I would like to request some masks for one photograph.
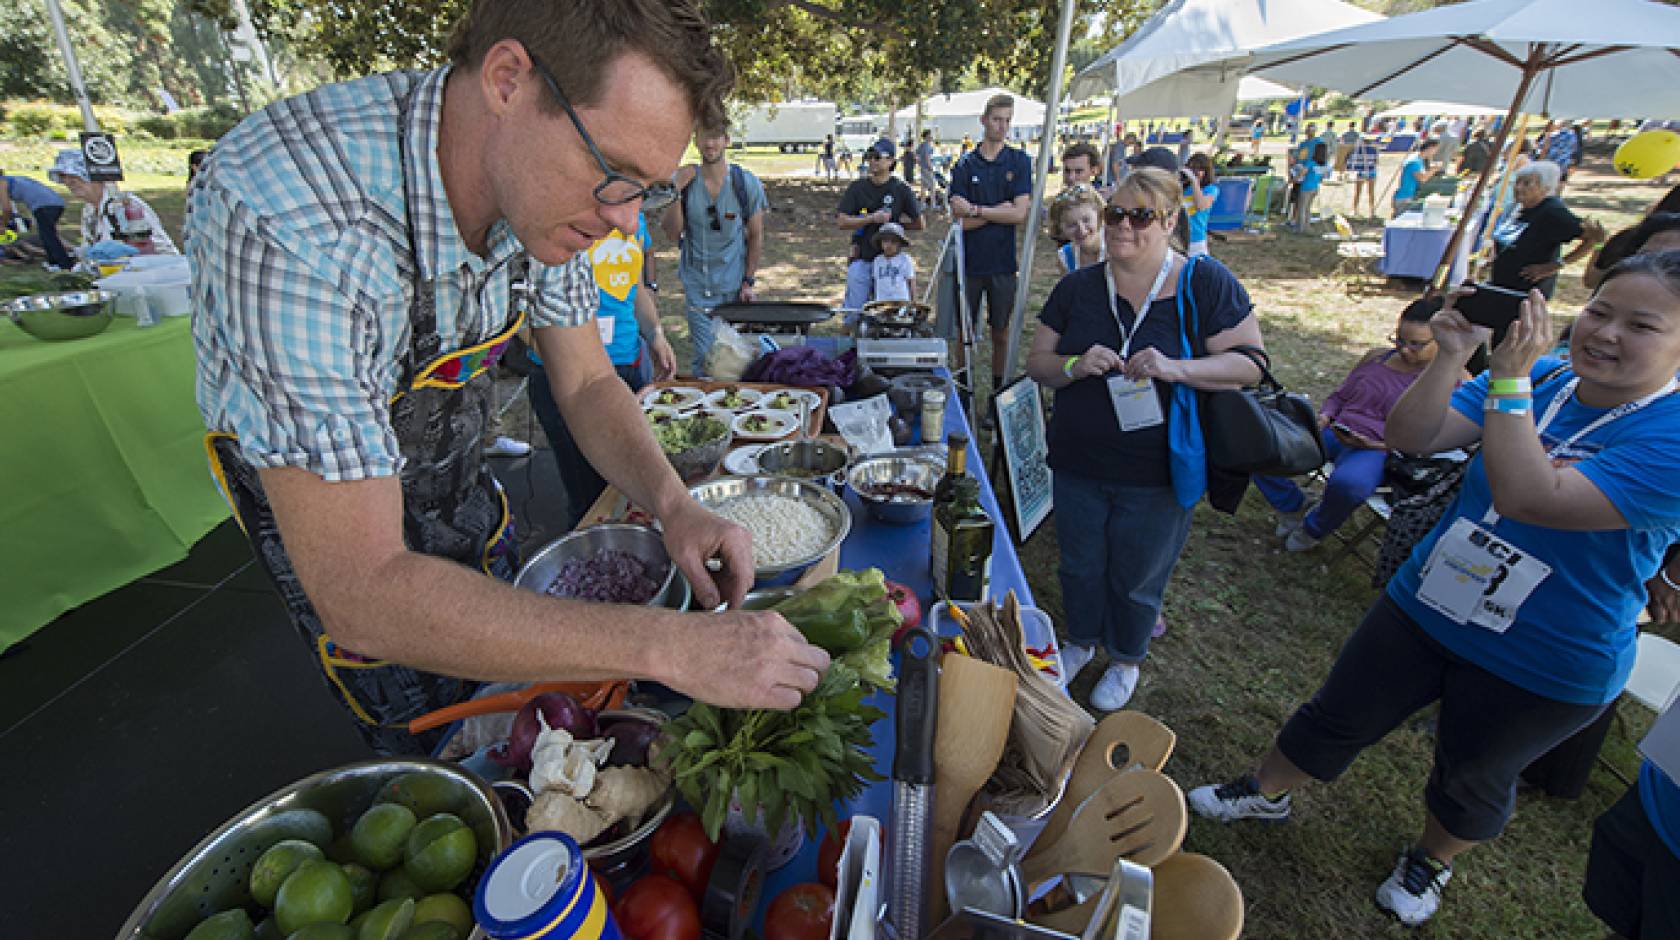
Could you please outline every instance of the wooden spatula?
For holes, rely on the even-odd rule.
[[[1154,867],[1154,893],[1151,936],[1156,940],[1235,940],[1240,936],[1244,921],[1243,898],[1239,887],[1226,869],[1215,860],[1195,853],[1179,853]]]
[[[1136,769],[1117,775],[1078,807],[1062,837],[1022,863],[1024,885],[1031,891],[1056,876],[1073,873],[1106,877],[1118,856],[1150,867],[1177,852],[1188,826],[1183,794],[1175,782],[1155,770]]]
[[[968,803],[994,772],[1005,747],[1014,712],[1017,681],[1016,673],[961,654],[947,653],[942,659],[938,687],[938,725],[934,745],[935,794],[930,847],[931,874],[927,903],[933,916],[925,922],[938,925],[946,918],[944,871],[945,857],[957,837],[959,825]]]
[[[1176,735],[1163,724],[1142,712],[1120,711],[1107,716],[1096,726],[1077,759],[1060,802],[1043,829],[1036,838],[1027,857],[1031,858],[1041,847],[1056,843],[1066,830],[1069,819],[1082,803],[1117,774],[1135,765],[1157,771],[1163,767],[1175,747]]]

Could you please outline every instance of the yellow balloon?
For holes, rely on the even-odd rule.
[[[1623,175],[1638,179],[1654,178],[1670,171],[1680,164],[1680,134],[1670,130],[1662,129],[1643,132],[1632,137],[1619,146],[1614,156],[1614,167]]]

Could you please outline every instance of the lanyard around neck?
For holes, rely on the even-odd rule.
[[[1104,269],[1108,290],[1108,304],[1122,339],[1122,345],[1118,352],[1122,359],[1128,358],[1132,341],[1150,312],[1154,301],[1164,285],[1173,261],[1173,253],[1170,249],[1165,252],[1161,267],[1140,309],[1136,310],[1132,329],[1128,331],[1121,320],[1116,301],[1117,290],[1111,269],[1105,265]]]
[[[1563,441],[1548,449],[1547,456],[1554,459],[1588,435],[1622,418],[1641,410],[1674,391],[1680,384],[1672,377],[1662,388],[1644,397],[1615,406],[1575,432]],[[1578,376],[1572,378],[1548,405],[1536,427],[1537,433],[1542,435],[1559,414],[1564,404],[1575,395],[1580,380]],[[1483,524],[1491,526],[1499,521],[1500,514],[1490,506],[1483,518]]]

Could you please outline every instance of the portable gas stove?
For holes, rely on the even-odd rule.
[[[804,337],[808,335],[810,327],[831,317],[835,310],[825,304],[806,302],[757,302],[751,303],[731,302],[715,307],[715,315],[733,325],[743,334],[763,334],[775,337]]]
[[[853,331],[854,338],[861,340],[914,339],[927,339],[935,336],[929,305],[894,301],[875,301],[866,304],[854,322]]]

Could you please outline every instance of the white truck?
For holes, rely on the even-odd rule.
[[[757,105],[747,110],[733,139],[742,146],[775,146],[783,153],[817,149],[828,135],[834,133],[837,114],[836,104],[822,101],[800,101]]]

